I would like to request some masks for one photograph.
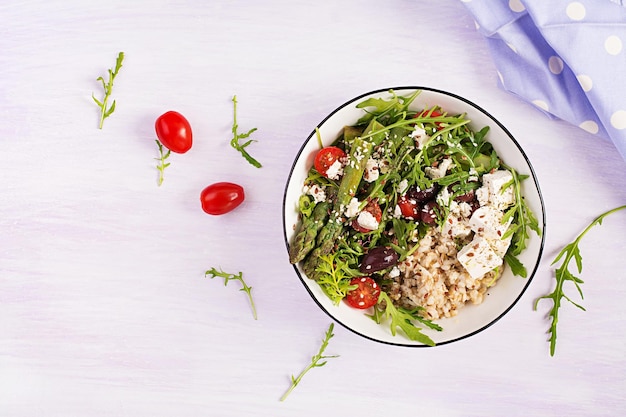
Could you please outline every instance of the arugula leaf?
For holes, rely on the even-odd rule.
[[[421,90],[417,90],[411,95],[407,97],[399,96],[392,90],[388,91],[393,96],[389,99],[377,98],[370,98],[361,102],[356,105],[356,108],[364,109],[366,113],[356,124],[367,124],[374,118],[380,120],[384,120],[388,123],[392,123],[400,119],[405,119],[410,105],[421,92]],[[367,110],[373,106],[374,110]]]
[[[339,355],[326,356],[322,355],[327,347],[330,340],[334,335],[333,333],[334,325],[335,324],[331,323],[326,333],[321,346],[317,354],[313,356],[310,364],[305,368],[301,372],[297,377],[291,376],[291,385],[289,388],[281,398],[280,401],[284,401],[288,396],[292,392],[302,379],[305,374],[310,370],[316,367],[321,367],[328,363],[326,359],[339,357]]]
[[[210,277],[211,279],[216,277],[220,277],[224,278],[224,285],[227,286],[228,282],[232,280],[237,280],[241,282],[242,286],[240,290],[246,293],[248,297],[251,306],[254,319],[257,320],[257,314],[256,309],[251,293],[252,287],[249,287],[244,280],[241,272],[235,275],[235,274],[226,273],[220,269],[219,271],[213,267],[205,272],[205,277]]]
[[[350,284],[351,273],[347,263],[338,258],[338,252],[328,254],[319,256],[320,262],[316,270],[319,274],[318,284],[335,305],[338,305],[340,301],[344,298],[348,292],[356,288],[356,286]]]
[[[101,82],[104,92],[104,97],[102,101],[98,100],[92,92],[92,98],[101,110],[99,129],[103,128],[104,119],[108,118],[115,110],[116,103],[115,99],[109,107],[108,105],[108,101],[112,92],[114,80],[122,66],[122,62],[124,58],[124,52],[119,52],[114,69],[108,69],[108,81],[105,82],[104,78],[100,75],[96,80]]]
[[[158,187],[162,185],[164,178],[164,172],[165,168],[169,167],[170,163],[165,161],[170,155],[172,151],[168,150],[164,154],[164,148],[159,140],[154,140],[157,144],[159,153],[159,157],[154,159],[158,161],[157,168],[159,172]]]
[[[251,128],[248,132],[244,133],[238,133],[237,114],[237,100],[235,95],[232,99],[234,109],[233,124],[232,129],[233,137],[230,142],[231,146],[242,154],[242,155],[249,163],[257,168],[261,168],[262,166],[260,162],[259,162],[248,153],[245,148],[249,146],[252,143],[257,141],[251,139],[244,142],[245,143],[239,143],[243,139],[247,139],[251,134],[257,130],[257,128]]]
[[[513,218],[512,224],[502,238],[502,240],[511,236],[511,244],[504,259],[511,268],[513,273],[523,277],[527,277],[527,270],[517,258],[527,247],[527,240],[530,238],[529,229],[541,236],[542,232],[537,219],[523,197],[521,190],[521,182],[530,176],[518,174],[516,170],[503,164],[502,166],[512,174],[513,179],[502,187],[502,193],[509,187],[513,187],[515,202],[513,206],[506,211],[502,219],[502,223],[504,224]]]
[[[561,265],[555,270],[556,285],[555,289],[550,293],[536,299],[534,305],[534,309],[537,310],[538,303],[544,299],[548,299],[552,300],[553,304],[548,316],[552,318],[549,331],[550,335],[550,355],[554,357],[557,337],[557,327],[559,316],[559,310],[563,298],[581,310],[586,311],[583,306],[575,302],[564,293],[564,284],[569,281],[573,283],[581,299],[584,299],[581,285],[585,282],[573,274],[569,269],[570,262],[574,260],[578,273],[582,273],[582,257],[580,251],[579,245],[583,237],[596,225],[601,225],[605,217],[618,211],[626,209],[626,204],[607,211],[597,217],[577,236],[575,240],[566,245],[559,253],[551,265],[553,265],[563,258]]]
[[[435,342],[428,336],[421,332],[422,329],[415,326],[412,321],[417,321],[425,325],[430,328],[439,331],[443,330],[440,326],[429,320],[423,318],[417,313],[422,309],[418,308],[413,310],[409,310],[402,308],[396,308],[387,294],[383,291],[381,291],[377,305],[374,308],[374,314],[370,316],[376,323],[380,324],[383,320],[390,319],[390,329],[393,336],[396,335],[397,328],[400,328],[410,340],[414,340],[429,346],[435,346]]]

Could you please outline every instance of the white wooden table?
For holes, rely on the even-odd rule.
[[[150,1],[6,0],[0,6],[0,415],[10,417],[190,416],[415,415],[452,416],[611,416],[625,414],[626,326],[624,262],[626,211],[611,217],[587,235],[582,245],[585,313],[568,304],[562,308],[556,356],[547,352],[548,301],[533,312],[533,300],[554,288],[552,258],[599,213],[626,203],[626,165],[612,145],[566,123],[550,120],[532,106],[498,88],[495,69],[486,46],[461,2],[447,0],[333,1]],[[330,320],[309,297],[287,260],[281,221],[281,205],[285,182],[295,154],[314,126],[339,104],[368,90],[406,85],[421,85],[452,91],[479,104],[502,122],[523,146],[537,172],[548,213],[544,258],[529,289],[512,311],[488,330],[459,343],[428,349],[401,348],[369,342],[338,325],[326,353],[341,355],[309,373],[285,402],[278,402],[291,380],[317,351]],[[172,155],[161,188],[156,184],[154,119],[168,109],[183,112],[194,128],[194,147],[186,155]],[[248,198],[236,212],[211,218],[200,210],[199,193],[208,183],[230,181],[244,185]],[[119,50],[127,54],[113,90],[118,108],[99,131],[97,108],[90,96],[103,92],[96,79],[112,66]],[[230,146],[233,95],[237,94],[240,129],[258,128],[249,151],[265,165],[260,170],[249,165]],[[236,284],[203,277],[211,266],[242,273],[253,290],[259,320],[253,320],[247,300]]]

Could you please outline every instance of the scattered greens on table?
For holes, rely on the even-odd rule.
[[[539,235],[541,231],[537,220],[521,195],[521,182],[527,178],[502,162],[486,137],[489,127],[473,132],[464,114],[452,115],[437,107],[415,111],[408,109],[420,91],[408,96],[399,96],[390,90],[390,98],[369,98],[356,106],[364,110],[364,116],[353,126],[347,126],[333,145],[345,150],[348,161],[339,180],[330,179],[311,168],[304,183],[309,186],[314,184],[324,189],[328,196],[326,200],[318,202],[306,193],[300,197],[299,208],[301,223],[290,246],[290,260],[293,264],[300,262],[306,275],[317,282],[334,303],[338,304],[352,288],[349,283],[352,278],[364,275],[359,270],[359,260],[369,249],[379,246],[391,247],[399,256],[400,262],[416,251],[420,240],[431,226],[397,217],[392,214],[399,197],[398,186],[403,180],[422,189],[427,189],[435,183],[442,188],[449,187],[452,197],[466,194],[480,186],[476,178],[497,169],[507,169],[514,178],[502,188],[513,187],[516,203],[505,212],[503,222],[512,219],[512,223],[504,237],[512,236],[504,261],[515,275],[527,277],[527,270],[517,257],[525,250],[531,229]],[[419,317],[419,309],[411,310],[393,306],[387,294],[382,291],[371,317],[378,323],[389,318],[392,335],[398,327],[410,339],[434,346],[433,341],[412,323],[418,321],[431,329],[442,330],[435,324]],[[354,230],[342,220],[343,212],[358,191],[360,201],[377,200],[383,213],[379,228],[365,235]],[[389,168],[371,183],[363,181],[367,161],[373,152],[383,155]],[[434,179],[427,175],[427,168],[444,158],[452,158],[453,164],[444,176]],[[417,147],[413,134],[416,124],[422,125],[428,136],[426,141]],[[437,227],[446,217],[448,208],[443,206],[437,216]],[[384,231],[394,230],[393,237]]]
[[[570,262],[574,260],[578,274],[582,273],[582,257],[580,251],[579,245],[583,237],[596,225],[601,225],[604,218],[616,212],[626,208],[626,204],[607,211],[603,213],[596,218],[577,236],[575,240],[565,246],[556,257],[552,263],[552,266],[562,259],[562,262],[555,272],[556,285],[554,290],[549,294],[537,298],[534,305],[536,311],[539,302],[544,299],[552,300],[553,304],[548,315],[552,319],[549,331],[550,335],[550,355],[554,356],[556,347],[557,333],[557,326],[559,319],[559,310],[563,298],[581,310],[586,311],[583,306],[575,302],[564,293],[564,284],[569,281],[573,283],[581,299],[584,299],[581,285],[584,281],[572,273],[569,269]]]
[[[99,129],[103,128],[104,120],[110,116],[115,110],[116,102],[114,99],[110,106],[108,105],[108,101],[112,93],[113,85],[115,79],[121,69],[124,56],[124,52],[119,52],[114,69],[108,69],[108,79],[105,83],[105,79],[101,76],[96,79],[101,82],[104,92],[104,97],[102,101],[98,100],[92,92],[92,97],[95,103],[97,104],[101,111],[99,125]]]
[[[218,270],[213,267],[205,272],[205,276],[207,276],[210,278],[220,277],[224,278],[224,285],[227,286],[228,282],[232,280],[237,280],[241,282],[242,286],[240,290],[246,293],[250,303],[252,311],[253,316],[256,321],[257,315],[255,304],[253,300],[251,292],[252,288],[246,284],[243,278],[242,271],[237,274],[233,274],[227,273],[221,270],[222,269]]]
[[[324,352],[328,345],[329,341],[334,335],[333,333],[334,325],[335,324],[331,323],[326,333],[321,346],[317,354],[312,357],[311,362],[307,367],[303,369],[297,377],[291,376],[291,385],[289,388],[281,398],[280,401],[284,401],[288,396],[292,392],[302,379],[305,374],[310,370],[316,367],[321,367],[328,363],[326,359],[339,357],[338,355],[326,356]]]
[[[237,112],[237,100],[236,95],[232,97],[233,107],[233,120],[232,131],[233,137],[230,142],[231,147],[240,152],[243,157],[252,165],[257,168],[261,168],[262,166],[260,162],[254,158],[248,153],[246,149],[251,143],[256,141],[248,138],[251,134],[257,130],[257,128],[251,128],[248,132],[244,133],[238,133]],[[239,142],[243,139],[249,139],[243,143]]]
[[[157,160],[157,169],[159,173],[158,181],[158,185],[161,186],[164,180],[164,170],[169,167],[171,163],[165,161],[171,156],[171,152],[168,148],[164,153],[164,147],[159,140],[155,140],[158,147],[159,157],[153,159]]]

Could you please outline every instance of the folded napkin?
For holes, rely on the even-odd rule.
[[[626,161],[626,7],[623,0],[461,0],[474,18],[478,29],[486,38],[497,70],[501,87],[531,103],[551,117],[568,121],[592,134],[611,140]]]

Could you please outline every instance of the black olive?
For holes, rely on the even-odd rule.
[[[429,187],[422,190],[414,186],[407,191],[407,195],[411,198],[415,199],[419,203],[424,203],[433,200],[436,196],[440,189],[440,184],[434,183]]]
[[[436,224],[437,216],[437,212],[439,208],[438,204],[434,201],[428,201],[423,207],[420,213],[420,220],[424,223],[431,226]]]
[[[398,260],[398,255],[392,248],[381,246],[369,250],[364,256],[359,267],[360,272],[367,274],[383,270],[397,264]]]

